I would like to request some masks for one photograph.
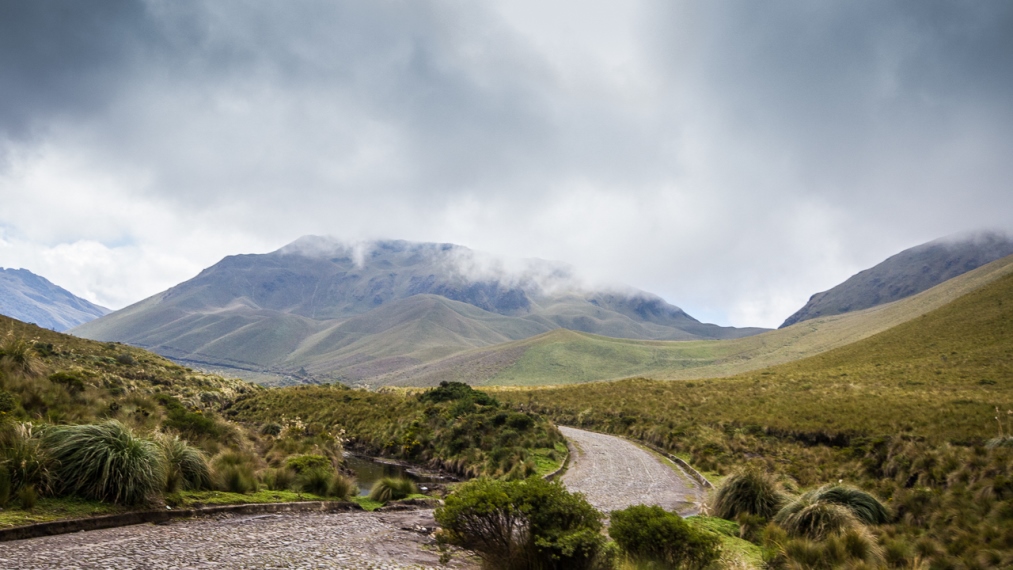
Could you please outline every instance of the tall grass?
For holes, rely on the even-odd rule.
[[[0,426],[0,471],[6,473],[11,497],[26,485],[33,485],[38,490],[44,492],[49,491],[51,475],[49,468],[49,458],[36,429],[29,423],[8,423]]]
[[[33,377],[40,375],[44,368],[42,363],[31,342],[19,335],[15,335],[13,331],[9,331],[0,342],[0,368],[6,371]]]
[[[869,493],[849,486],[841,485],[828,485],[807,493],[803,497],[811,497],[813,501],[835,504],[845,507],[863,523],[876,525],[886,523],[890,518],[890,512],[881,501]]]
[[[214,483],[217,488],[224,491],[239,493],[255,492],[258,488],[258,484],[254,474],[257,461],[251,454],[237,451],[224,451],[213,458],[211,463]]]
[[[53,426],[46,429],[43,436],[43,444],[48,450],[53,461],[54,482],[58,493],[78,496],[121,504],[134,505],[146,502],[158,495],[164,487],[166,479],[162,453],[154,442],[136,437],[125,425],[115,420],[96,425]]]
[[[847,507],[832,503],[819,501],[814,497],[805,495],[782,508],[774,518],[774,522],[787,531],[790,536],[806,538],[813,540],[822,540],[831,535],[840,534],[847,530],[861,526],[860,521]]]
[[[370,492],[369,497],[372,500],[385,503],[394,500],[399,500],[411,495],[419,492],[417,486],[410,479],[390,477],[385,477],[377,480]]]
[[[165,467],[166,479],[165,491],[171,493],[180,489],[187,490],[197,490],[210,488],[212,484],[212,475],[207,458],[202,451],[189,445],[185,440],[180,439],[178,435],[160,433],[155,436],[155,442],[158,446],[162,454]]]

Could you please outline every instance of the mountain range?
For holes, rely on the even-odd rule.
[[[230,372],[263,382],[336,381],[359,383],[476,348],[520,340],[558,329],[565,329],[617,338],[645,340],[688,340],[741,338],[767,329],[723,327],[702,323],[655,295],[629,288],[596,289],[581,284],[564,265],[539,260],[507,261],[450,244],[379,241],[350,245],[329,238],[306,236],[272,253],[229,256],[192,279],[117,312],[75,328],[72,333],[90,339],[124,342],[146,348],[176,360]]]
[[[56,331],[64,331],[109,313],[109,309],[92,303],[75,295],[26,269],[8,269],[0,268],[0,314]]]

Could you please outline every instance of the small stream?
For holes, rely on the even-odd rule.
[[[420,473],[411,468],[398,464],[386,462],[366,457],[354,455],[345,455],[343,465],[354,472],[359,488],[359,495],[364,496],[368,495],[374,483],[384,477],[396,477],[412,479],[424,494],[428,488],[427,483],[436,483],[447,480],[440,477]]]

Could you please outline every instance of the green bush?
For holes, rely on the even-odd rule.
[[[658,506],[635,505],[622,510],[611,512],[608,534],[628,556],[635,560],[658,563],[668,567],[694,569],[703,569],[719,557],[720,539],[716,536],[690,527],[678,514],[667,512]]]
[[[578,569],[596,568],[604,562],[605,540],[601,533],[601,515],[579,494],[571,494],[557,482],[550,483],[538,478],[516,481],[499,481],[481,477],[460,486],[434,514],[442,529],[440,540],[478,552],[487,568],[516,569]]]
[[[412,494],[418,493],[418,489],[414,482],[407,478],[385,477],[378,480],[373,486],[368,497],[372,500],[385,503],[394,500],[400,500]]]
[[[198,410],[190,411],[177,399],[166,394],[156,394],[154,399],[165,408],[167,416],[162,425],[163,429],[176,431],[191,441],[197,441],[205,438],[221,439],[226,433],[215,419]]]
[[[62,385],[71,394],[77,394],[83,392],[86,387],[84,380],[79,375],[72,372],[64,371],[59,371],[49,376],[49,380],[54,383]]]
[[[496,407],[499,405],[498,401],[484,392],[474,390],[468,384],[452,381],[441,381],[440,386],[422,393],[418,397],[419,401],[430,403],[438,403],[448,401],[458,401],[462,400],[476,404]]]
[[[153,442],[135,437],[128,428],[116,420],[94,425],[53,426],[44,431],[43,443],[52,458],[55,484],[58,493],[129,505],[147,502],[163,490],[166,480],[162,454]]]
[[[748,469],[728,477],[716,493],[713,504],[713,515],[728,520],[734,520],[743,513],[760,516],[766,519],[772,518],[786,501],[786,497],[775,480],[769,475],[754,469]]]
[[[155,439],[163,455],[166,473],[166,482],[165,491],[171,493],[180,489],[189,490],[198,490],[210,488],[212,484],[211,470],[206,457],[202,451],[191,446],[184,440],[175,435],[159,434]]]
[[[291,456],[286,461],[286,466],[297,473],[301,473],[307,470],[321,468],[331,470],[333,469],[330,459],[322,455],[310,454]]]

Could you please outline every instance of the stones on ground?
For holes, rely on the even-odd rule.
[[[409,512],[375,513],[355,512],[208,518],[174,522],[169,525],[139,525],[8,542],[0,550],[0,568],[30,570],[56,568],[76,569],[107,568],[233,568],[256,569],[294,568],[322,569],[327,568],[370,569],[477,568],[467,557],[457,554],[447,567],[439,565],[439,553],[431,536],[417,530],[435,528],[431,510]]]

